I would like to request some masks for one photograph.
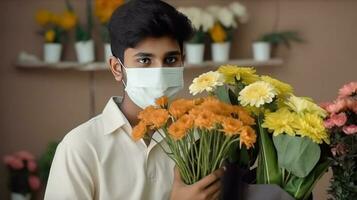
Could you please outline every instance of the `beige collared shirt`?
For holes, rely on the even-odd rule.
[[[51,168],[45,195],[45,200],[84,200],[89,199],[112,200],[165,200],[169,199],[173,180],[173,173],[174,163],[153,140],[147,147],[143,140],[135,143],[131,138],[132,129],[128,121],[119,109],[117,104],[121,102],[121,97],[113,97],[108,102],[102,114],[97,116],[76,128],[66,135],[57,148],[55,156]],[[160,142],[162,138],[156,132],[153,137]]]

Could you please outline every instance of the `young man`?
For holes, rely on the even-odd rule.
[[[163,95],[174,96],[183,86],[183,42],[191,37],[193,31],[189,20],[168,4],[158,0],[132,0],[115,11],[109,23],[109,28],[113,57],[108,61],[115,79],[119,84],[123,83],[125,87],[124,98],[112,97],[109,101],[101,114],[76,128],[66,135],[58,147],[52,166],[46,190],[45,199],[50,200],[80,199],[125,200],[181,200],[218,199],[220,192],[220,179],[223,173],[222,168],[193,185],[184,185],[176,168],[174,171],[174,163],[153,140],[134,142],[131,138],[132,127],[138,123],[137,115],[144,107],[154,104],[155,99]],[[152,137],[160,138],[154,132]]]

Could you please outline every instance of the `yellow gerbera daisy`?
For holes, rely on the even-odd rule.
[[[238,99],[240,101],[241,105],[246,106],[248,105],[258,107],[267,103],[272,103],[273,99],[277,94],[277,92],[273,86],[269,83],[262,81],[258,81],[247,86],[242,90],[240,91]]]
[[[253,68],[247,67],[239,67],[235,65],[223,65],[219,67],[218,71],[223,74],[225,78],[225,82],[229,84],[235,84],[235,80],[241,81],[245,84],[250,84],[255,82],[259,80],[259,76],[255,74],[256,72],[257,71]]]
[[[45,34],[45,40],[47,43],[51,43],[54,42],[56,34],[54,30],[51,29],[51,30],[46,31]]]
[[[294,121],[297,120],[297,116],[286,108],[282,108],[278,110],[278,111],[270,113],[266,113],[264,122],[261,127],[267,128],[271,131],[272,131],[274,136],[284,133],[294,136],[295,135],[295,131],[293,127]]]
[[[293,93],[293,88],[288,84],[280,81],[271,77],[267,76],[261,76],[261,78],[262,80],[271,84],[275,87],[278,93],[278,95],[283,96],[287,94]]]
[[[222,86],[224,83],[224,79],[222,74],[218,72],[215,72],[211,71],[206,73],[205,73],[194,79],[192,84],[190,85],[189,89],[191,94],[195,95],[204,91],[211,92],[218,86]]]
[[[294,111],[299,114],[309,113],[316,114],[319,116],[324,117],[327,115],[326,111],[314,103],[313,103],[311,99],[301,97],[297,97],[292,95],[292,96],[289,97],[287,102],[284,103],[288,106]]]
[[[301,115],[298,117],[294,124],[294,128],[297,130],[297,134],[302,136],[303,137],[309,137],[314,142],[320,144],[324,141],[324,142],[329,143],[329,136],[325,128],[324,129],[323,121],[321,117],[315,114],[314,114],[306,113],[308,114]]]

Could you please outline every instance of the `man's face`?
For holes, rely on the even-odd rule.
[[[125,67],[138,67],[142,68],[149,67],[179,67],[183,65],[182,54],[178,43],[176,40],[169,37],[154,38],[150,37],[145,39],[138,44],[135,48],[129,48],[125,50],[124,55],[124,63]]]
[[[127,48],[124,53],[124,66],[130,68],[134,67],[138,68],[155,67],[179,67],[183,66],[183,56],[179,46],[178,42],[170,37],[163,37],[157,38],[149,37],[140,42],[135,48]],[[117,58],[113,57],[108,61],[111,67],[112,73],[117,81],[122,81],[123,75],[122,67]]]

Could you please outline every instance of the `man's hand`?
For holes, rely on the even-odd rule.
[[[170,200],[218,200],[220,196],[221,188],[221,183],[220,178],[224,175],[225,168],[221,168],[215,171],[211,174],[205,177],[199,181],[192,185],[186,185],[182,180],[178,169],[175,166],[174,175],[174,179],[172,191]]]

